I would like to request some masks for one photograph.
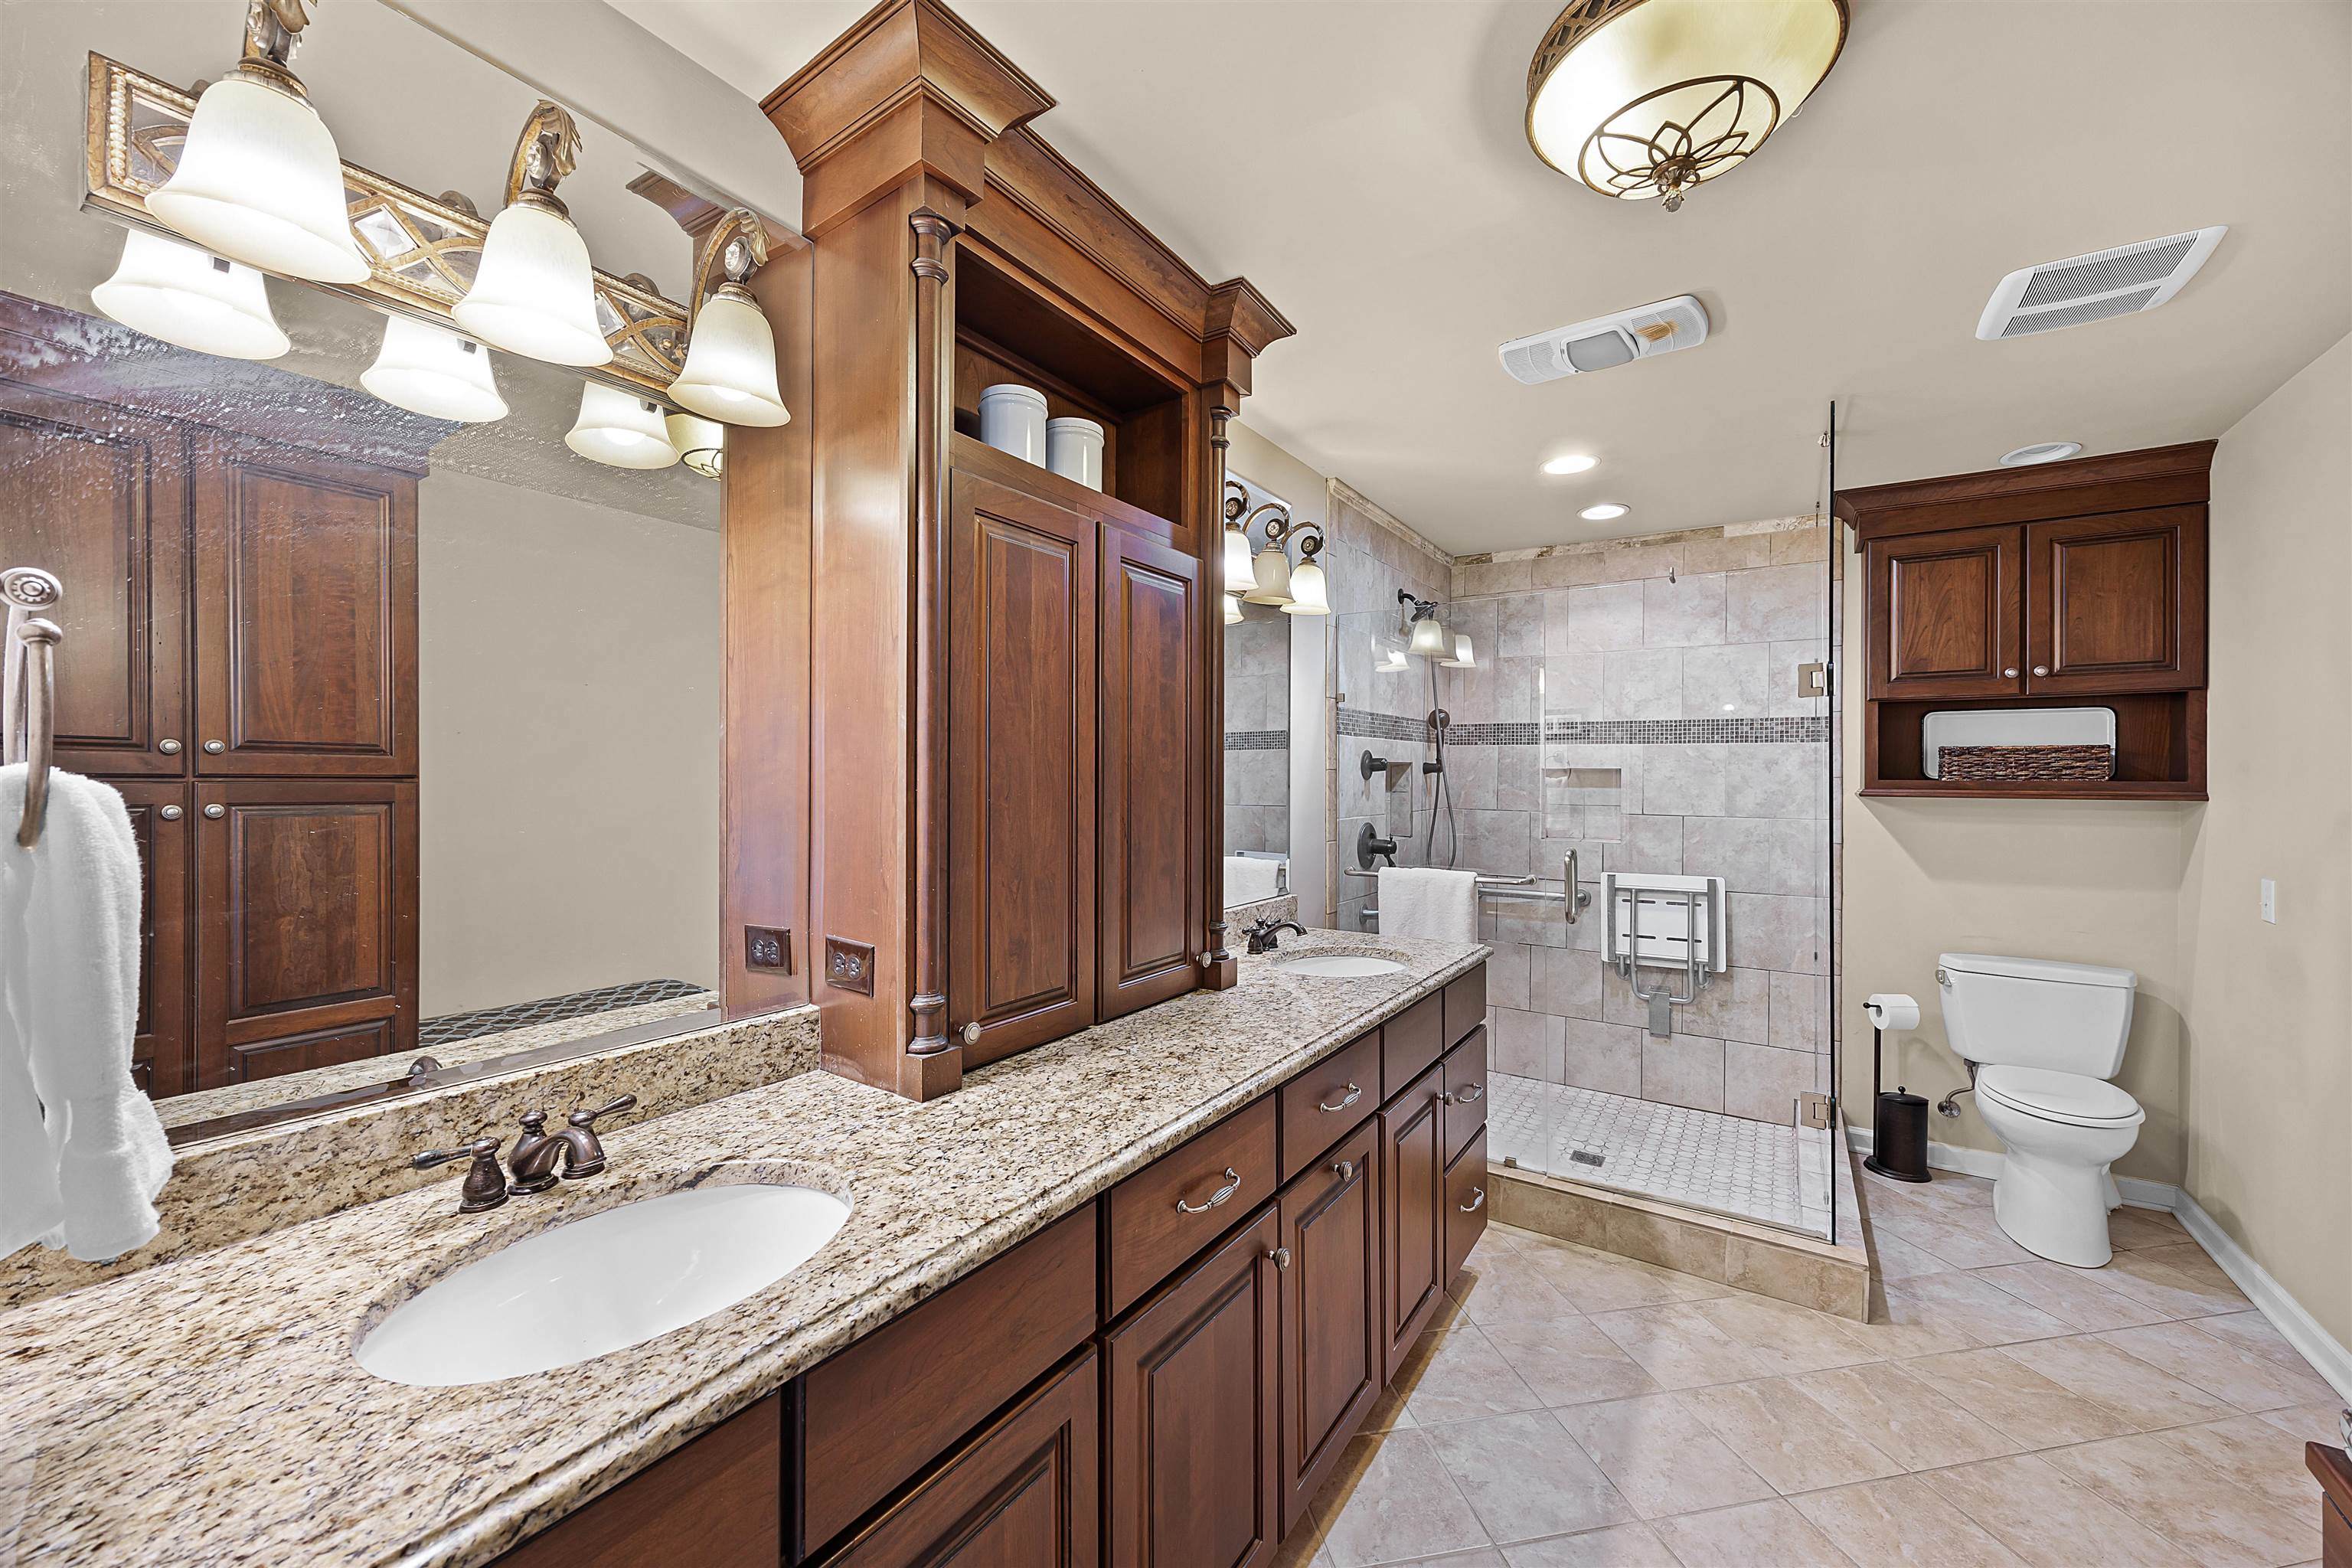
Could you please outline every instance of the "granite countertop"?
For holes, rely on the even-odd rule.
[[[756,1400],[1485,958],[1484,947],[1319,931],[1283,952],[1380,951],[1407,964],[1402,974],[1341,980],[1284,977],[1265,959],[1242,958],[1235,989],[1195,993],[971,1073],[961,1091],[921,1106],[820,1071],[627,1128],[608,1139],[609,1173],[477,1215],[457,1215],[454,1179],[0,1314],[0,1546],[47,1565],[478,1565]],[[741,1303],[637,1347],[533,1377],[467,1387],[420,1389],[377,1380],[351,1359],[353,1343],[384,1311],[451,1270],[522,1236],[635,1198],[693,1184],[786,1180],[835,1191],[854,1205],[848,1222],[805,1266]]]

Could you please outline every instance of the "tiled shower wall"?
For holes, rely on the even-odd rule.
[[[1331,481],[1328,500],[1333,536],[1327,557],[1333,613],[1326,685],[1333,707],[1326,721],[1335,729],[1326,817],[1334,826],[1325,862],[1330,868],[1325,922],[1344,930],[1361,929],[1364,910],[1374,903],[1373,882],[1344,874],[1358,866],[1357,841],[1365,823],[1399,842],[1398,864],[1424,864],[1426,722],[1431,693],[1423,661],[1411,658],[1404,673],[1376,672],[1381,652],[1402,647],[1401,589],[1444,605],[1448,599],[1452,561],[1372,502],[1338,481]],[[1391,764],[1366,779],[1360,767],[1367,751]]]
[[[1460,840],[1458,867],[1560,881],[1564,851],[1578,850],[1580,879],[1596,900],[1570,927],[1559,905],[1488,902],[1484,934],[1496,945],[1489,983],[1495,1068],[1521,1076],[1787,1124],[1799,1091],[1828,1089],[1829,703],[1800,694],[1799,667],[1825,658],[1830,626],[1829,530],[1804,519],[1456,561],[1446,624],[1472,636],[1479,668],[1441,672],[1441,688],[1454,721],[1449,763]],[[1670,1038],[1649,1036],[1646,1007],[1601,959],[1598,879],[1605,871],[1720,875],[1727,880],[1729,969],[1675,1015]]]
[[[1291,618],[1271,605],[1244,605],[1244,620],[1224,628],[1225,697],[1224,816],[1223,847],[1228,853],[1244,850],[1287,851],[1290,846],[1288,715]]]

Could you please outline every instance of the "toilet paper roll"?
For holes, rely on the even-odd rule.
[[[1920,1020],[1920,1007],[1915,997],[1904,994],[1874,994],[1866,998],[1865,1010],[1874,1027],[1883,1030],[1909,1030],[1916,1027]]]

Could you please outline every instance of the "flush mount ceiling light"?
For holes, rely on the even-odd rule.
[[[382,400],[417,414],[463,423],[481,423],[503,418],[509,410],[496,385],[488,352],[471,340],[404,316],[387,316],[378,356],[360,379],[363,388]]]
[[[1542,464],[1541,471],[1547,475],[1560,476],[1573,475],[1589,471],[1597,466],[1597,458],[1585,454],[1568,454],[1552,458]]]
[[[565,438],[565,445],[583,457],[614,468],[646,470],[667,468],[679,460],[679,452],[670,440],[660,405],[620,389],[592,381],[584,385],[579,416]]]
[[[513,155],[504,206],[490,225],[472,284],[452,311],[456,323],[468,334],[501,349],[559,365],[591,368],[610,363],[614,354],[598,321],[596,290],[588,250],[554,189],[575,167],[581,139],[575,123],[562,107],[542,99],[526,121]]]
[[[766,229],[747,209],[735,208],[714,226],[705,244],[692,297],[700,302],[694,311],[687,359],[670,394],[687,409],[724,423],[758,427],[781,426],[791,418],[779,391],[772,330],[747,285],[750,276],[767,260]],[[705,300],[706,282],[716,272],[721,279]]]
[[[1579,514],[1583,520],[1593,521],[1613,521],[1628,514],[1630,508],[1624,504],[1612,502],[1602,502],[1585,508]]]
[[[145,197],[152,216],[212,252],[291,278],[346,285],[369,279],[372,269],[352,235],[340,156],[333,139],[289,66],[306,19],[306,0],[252,0],[247,16],[244,55],[233,71],[206,88],[198,100],[171,178]]]
[[[2062,460],[2076,456],[2083,450],[2082,443],[2070,441],[2055,441],[2032,444],[2007,452],[1999,460],[2000,465],[2005,467],[2031,466]]]
[[[1574,0],[1549,28],[1528,68],[1526,132],[1543,161],[1601,195],[1622,199],[1660,199],[1674,212],[1696,185],[1727,172],[1752,155],[1825,78],[1842,50],[1848,21],[1847,0]]]
[[[127,231],[121,258],[113,275],[92,289],[91,300],[105,315],[136,331],[179,346],[221,356],[250,360],[272,360],[289,352],[289,339],[274,321],[262,275],[253,268],[151,233]]]
[[[674,413],[666,416],[665,424],[669,440],[687,468],[714,480],[723,477],[725,428],[721,424],[692,414]]]

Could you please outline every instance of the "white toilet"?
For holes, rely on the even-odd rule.
[[[2131,1095],[2110,1081],[2123,1061],[2136,990],[2136,974],[2128,970],[2026,958],[1944,952],[1936,973],[1949,1040],[1965,1059],[1977,1064],[1976,1100],[1988,1127],[2001,1140],[2006,1153],[1994,1193],[1995,1218],[2008,1237],[2042,1258],[2081,1268],[2101,1268],[2111,1258],[2106,1215],[2119,1201],[2107,1167],[2130,1149],[2147,1115]]]

